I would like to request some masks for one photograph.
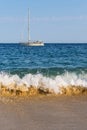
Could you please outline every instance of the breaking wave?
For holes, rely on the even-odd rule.
[[[76,94],[87,93],[87,74],[85,73],[77,74],[74,72],[75,73],[66,72],[63,74],[55,76],[48,77],[44,76],[43,75],[39,73],[40,74],[30,74],[32,73],[27,74],[23,77],[21,78],[17,75],[16,74],[14,75],[9,74],[2,72],[0,74],[0,92],[1,94],[6,92],[9,93],[7,92],[14,94],[14,93],[19,94],[26,93],[31,95],[39,93],[40,94],[65,94],[69,95],[72,94]]]

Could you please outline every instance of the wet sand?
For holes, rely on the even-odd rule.
[[[87,130],[87,95],[85,96],[81,95],[83,96],[78,95],[80,96],[41,96],[26,98],[17,98],[19,99],[0,97],[0,130]]]

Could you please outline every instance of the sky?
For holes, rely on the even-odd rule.
[[[41,40],[48,43],[50,42],[52,43],[56,42],[57,43],[87,43],[87,0],[0,0],[0,43],[17,43],[21,41],[27,41],[28,37],[28,31],[27,33],[28,23],[28,7],[30,11],[30,20],[29,18],[30,24],[30,39],[33,40]]]

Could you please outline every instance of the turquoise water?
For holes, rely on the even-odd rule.
[[[49,44],[45,44],[45,46],[32,47],[19,44],[15,43],[17,44],[0,44],[0,84],[1,84],[8,87],[8,88],[16,86],[25,86],[29,88],[29,87],[33,86],[37,88],[43,88],[44,90],[47,89],[50,91],[57,93],[61,93],[61,87],[77,86],[86,87],[87,89],[87,44]]]

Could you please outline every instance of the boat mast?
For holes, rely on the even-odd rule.
[[[28,44],[30,39],[29,27],[29,7],[28,9]]]

